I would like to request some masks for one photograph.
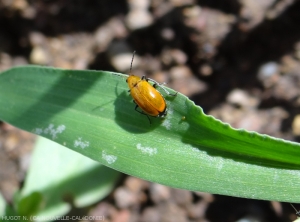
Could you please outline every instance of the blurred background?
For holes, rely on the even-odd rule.
[[[300,1],[292,0],[140,0],[50,0],[0,0],[0,72],[18,65],[35,64],[69,69],[89,69],[113,71],[128,74],[133,51],[137,51],[132,72],[136,75],[145,75],[160,82],[167,82],[169,87],[184,94],[203,108],[204,112],[231,124],[234,128],[242,128],[293,141],[300,142]],[[289,204],[275,202],[252,200],[173,189],[124,175],[111,194],[104,199],[85,210],[85,215],[104,215],[107,221],[197,221],[265,221],[282,222],[296,219],[295,212]],[[11,202],[15,191],[21,187],[28,168],[35,136],[15,128],[5,123],[0,123],[0,191],[7,201]],[[294,205],[299,210],[300,205]]]

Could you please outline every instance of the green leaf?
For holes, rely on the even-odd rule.
[[[41,193],[39,192],[32,192],[31,194],[21,199],[18,204],[18,215],[22,216],[26,216],[28,217],[37,214],[37,212],[41,209],[42,205],[43,197]]]
[[[146,117],[134,111],[135,106],[128,92],[125,75],[101,71],[84,71],[66,70],[33,66],[35,67],[19,67],[8,70],[0,75],[0,118],[20,128],[40,135],[50,139],[116,170],[148,180],[178,188],[249,198],[295,202],[300,202],[299,192],[300,188],[300,148],[298,144],[243,130],[236,130],[218,120],[204,114],[201,108],[197,106],[185,96],[179,93],[175,98],[166,96],[169,111],[165,119],[151,118],[151,126]]]
[[[72,205],[78,208],[90,205],[100,200],[110,193],[113,187],[119,177],[120,173],[104,166],[88,158],[68,149],[64,149],[62,146],[47,139],[40,137],[37,142],[34,151],[29,171],[25,181],[25,185],[21,191],[21,197],[18,206],[18,211],[19,215],[26,216],[37,215],[47,217],[54,215],[58,217],[68,213]]]

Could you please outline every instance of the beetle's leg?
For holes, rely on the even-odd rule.
[[[176,96],[178,92],[177,92],[174,94],[171,93],[165,89],[162,85],[166,83],[161,84],[154,80],[149,78],[146,78],[146,81],[149,81],[154,82],[153,87],[156,88],[159,86],[161,88],[169,95],[172,96]]]
[[[151,123],[151,121],[148,115],[142,111],[139,111],[138,108],[140,106],[136,105],[135,107],[135,111],[139,112],[141,114],[146,115],[146,117],[148,118],[150,125]],[[136,104],[135,100],[134,103]]]

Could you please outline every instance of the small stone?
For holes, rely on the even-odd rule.
[[[169,66],[173,64],[184,65],[186,63],[187,59],[187,55],[182,51],[178,49],[167,49],[162,52],[161,60],[164,65]]]
[[[192,7],[188,7],[183,10],[183,12],[184,16],[189,17],[196,17],[200,16],[201,12],[201,7],[196,5]],[[174,0],[172,1],[175,2]]]
[[[102,216],[106,219],[106,218],[110,218],[114,215],[117,214],[117,211],[115,207],[108,203],[104,202],[101,202],[98,204],[93,208],[91,210],[89,213],[90,216],[97,216],[101,215]]]
[[[300,78],[295,77],[299,74],[295,74],[297,75],[287,75],[281,76],[279,80],[273,89],[273,96],[276,98],[283,99],[289,101],[294,99],[298,97],[300,93],[299,89],[300,79]]]
[[[172,81],[172,88],[186,95],[186,96],[190,96],[194,94],[203,92],[207,89],[207,85],[192,75],[191,70],[186,66],[175,66],[170,70],[170,74]]]
[[[148,9],[149,5],[150,5],[150,1],[148,0],[130,0],[128,1],[130,8],[132,8],[137,9],[135,8],[142,9]]]
[[[161,30],[161,34],[162,38],[166,39],[164,40],[169,40],[169,41],[174,39],[175,35],[175,33],[173,29],[169,28],[165,28]]]
[[[117,206],[122,209],[123,208],[127,208],[137,203],[138,201],[138,199],[136,195],[129,190],[125,188],[120,187],[114,192],[114,196],[116,203]]]
[[[175,7],[180,7],[189,5],[193,5],[195,2],[192,0],[170,0],[171,4]]]
[[[135,9],[131,11],[130,11],[126,18],[126,23],[128,27],[132,30],[143,28],[148,26],[152,24],[153,22],[153,18],[151,14],[147,11],[145,10]]]
[[[150,196],[153,202],[158,203],[162,201],[164,201],[170,199],[171,194],[170,192],[170,188],[160,184],[152,183],[150,186]]]
[[[123,54],[118,54],[112,57],[111,62],[115,69],[121,72],[124,72],[129,70],[131,65],[132,55],[133,57],[132,53],[121,53]],[[133,68],[137,66],[140,62],[140,61],[139,57],[135,55],[134,59],[134,63],[133,61],[132,66]]]
[[[31,63],[41,65],[45,65],[47,64],[49,59],[48,58],[48,54],[45,49],[39,46],[36,47],[35,46],[31,52],[30,57],[30,59]]]
[[[179,207],[175,204],[171,202],[168,202],[168,203],[160,205],[159,206],[158,208],[160,213],[161,213],[161,220],[159,221],[166,222],[175,222],[173,221],[180,222],[186,222],[188,221],[186,213],[183,209]],[[187,192],[189,192],[188,190]]]
[[[277,63],[273,62],[269,62],[261,66],[258,72],[258,79],[263,83],[266,88],[268,88],[275,84],[278,80],[279,76],[279,67]]]
[[[108,22],[103,25],[102,25],[95,31],[94,36],[95,41],[97,49],[97,52],[102,52],[106,50],[108,46],[110,46],[111,43],[114,38],[119,38],[117,39],[124,38],[127,34],[127,29],[126,29],[123,21],[119,18],[113,18],[108,21]]]
[[[187,55],[182,51],[178,49],[173,49],[172,51],[171,49],[171,54],[175,63],[179,65],[184,65],[187,61]]]
[[[4,53],[0,52],[0,71],[3,71],[10,68],[12,65],[12,59],[9,54]]]
[[[26,0],[14,0],[13,2],[13,6],[12,4],[13,8],[16,8],[14,9],[22,11],[25,10],[28,6],[28,4]]]
[[[154,222],[161,221],[160,218],[160,213],[157,208],[151,207],[147,207],[143,212],[140,219],[141,222]]]
[[[200,68],[200,71],[199,71],[202,76],[209,76],[211,75],[213,71],[212,67],[207,64],[203,64]]]
[[[292,126],[293,134],[297,136],[300,136],[300,115],[296,115],[293,121]]]
[[[205,213],[208,206],[208,203],[204,201],[200,201],[195,204],[191,204],[186,206],[187,213],[190,218],[195,219],[203,218],[205,217]]]
[[[179,205],[183,205],[182,206],[192,203],[193,197],[192,198],[192,194],[191,192],[187,190],[175,189],[171,189],[171,198],[174,202],[175,203]]]
[[[41,44],[46,44],[47,40],[45,36],[41,33],[37,32],[31,32],[29,36],[29,38],[31,45],[36,46],[43,45]]]
[[[111,221],[114,222],[128,222],[130,221],[131,213],[129,210],[122,210],[118,212],[114,215],[113,216]]]
[[[198,192],[192,192],[199,197],[201,197],[203,201],[208,202],[206,203],[210,203],[214,201],[214,195],[213,195],[209,193],[204,192],[200,192],[196,191]]]
[[[27,60],[23,57],[21,56],[16,56],[18,57],[14,57],[12,63],[13,61],[13,66],[17,66],[24,65],[28,64]]]
[[[242,21],[248,21],[246,22],[241,23],[245,27],[243,28],[245,31],[249,31],[262,22],[266,15],[265,14],[267,9],[272,7],[272,4],[274,4],[275,0],[256,1],[248,0],[241,0],[240,3],[242,7],[241,6],[240,16],[242,19]]]
[[[252,97],[244,91],[239,89],[235,89],[229,93],[227,97],[227,101],[232,104],[238,105],[244,107],[255,107],[257,106],[259,102],[257,98]]]
[[[146,188],[147,188],[148,184],[148,182],[138,178],[129,176],[129,178],[128,176],[125,182],[125,186],[131,191],[135,193],[139,193],[140,192]]]
[[[6,150],[7,151],[11,151],[17,148],[19,144],[20,140],[20,139],[17,134],[18,133],[13,132],[15,133],[10,133],[7,137],[5,141],[4,146]]]
[[[166,86],[168,86],[169,79],[168,78],[168,73],[166,72],[162,72],[158,71],[160,72],[154,72],[151,77],[152,78],[158,82],[162,84],[165,83],[166,83]]]
[[[27,19],[34,19],[36,15],[37,12],[36,11],[37,9],[35,7],[29,6],[22,11],[22,16]]]

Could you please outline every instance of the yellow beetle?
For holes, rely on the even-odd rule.
[[[165,89],[159,83],[152,79],[148,78],[144,76],[142,78],[130,74],[130,75],[126,80],[127,84],[128,82],[129,91],[136,105],[135,110],[140,113],[147,116],[147,117],[151,125],[151,122],[149,116],[158,117],[162,117],[166,116],[167,112],[167,107],[166,102],[163,96],[155,87],[160,86],[168,95],[175,96],[177,95],[177,91],[174,95],[170,93]],[[130,70],[131,71],[134,54],[133,55]],[[153,82],[153,85],[150,84],[149,81]],[[140,111],[137,109],[138,107],[143,111]]]

